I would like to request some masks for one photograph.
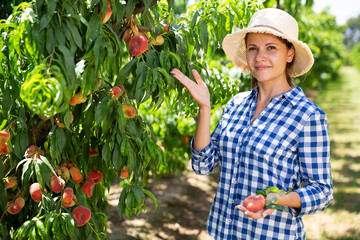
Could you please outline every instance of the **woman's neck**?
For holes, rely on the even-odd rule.
[[[270,101],[273,98],[279,95],[289,91],[292,89],[288,84],[287,82],[283,84],[279,84],[275,85],[273,84],[259,83],[259,85],[258,100],[257,98],[258,104],[264,105],[267,105]]]

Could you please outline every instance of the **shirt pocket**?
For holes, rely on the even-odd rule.
[[[264,128],[255,130],[253,134],[249,139],[248,144],[248,149],[250,150],[253,157],[251,164],[260,171],[269,174],[269,181],[274,181],[274,178],[278,180],[280,185],[287,183],[293,178],[296,171],[297,148],[291,144],[289,133],[286,128],[282,126],[278,126],[271,128],[271,125]]]

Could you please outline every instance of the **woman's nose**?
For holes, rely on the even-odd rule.
[[[266,56],[264,50],[260,49],[257,51],[256,57],[256,61],[263,61],[264,60]]]

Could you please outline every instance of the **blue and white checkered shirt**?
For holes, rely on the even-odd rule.
[[[324,210],[333,198],[332,181],[330,165],[330,146],[327,119],[324,112],[306,98],[301,88],[297,87],[272,99],[256,120],[251,124],[252,117],[256,109],[258,88],[254,88],[251,92],[240,93],[230,100],[226,106],[218,125],[211,135],[211,142],[203,149],[197,152],[192,147],[192,168],[198,174],[209,174],[218,164],[221,168],[219,183],[212,207],[207,221],[207,231],[214,239],[269,239],[305,239],[304,225],[301,218],[302,216]],[[300,194],[302,208],[286,208],[290,213],[276,209],[270,216],[256,220],[248,217],[240,210],[234,209],[235,205],[241,204],[246,197],[256,194],[256,191],[267,186],[275,186],[282,190],[287,191],[292,188]]]

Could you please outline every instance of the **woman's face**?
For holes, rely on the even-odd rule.
[[[253,76],[261,83],[269,82],[277,83],[280,81],[286,81],[286,69],[287,63],[292,61],[294,56],[294,51],[293,47],[289,49],[283,41],[277,37],[270,34],[260,33],[249,33],[247,36],[246,54],[248,65]]]

